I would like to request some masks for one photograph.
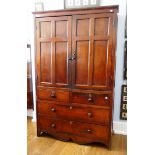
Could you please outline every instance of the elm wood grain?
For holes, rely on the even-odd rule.
[[[38,120],[37,125],[39,126],[39,130],[41,131],[45,131],[43,132],[51,134],[54,133],[69,133],[78,136],[83,137],[87,137],[88,139],[95,139],[100,141],[104,140],[106,143],[108,140],[109,130],[109,126],[93,125],[95,124],[82,123],[71,121],[57,119],[53,119],[46,117],[45,117],[38,115]],[[71,134],[70,137],[72,137]],[[92,141],[94,140],[90,140]]]
[[[73,42],[72,45],[72,49],[74,52],[76,57],[73,62],[72,65],[72,87],[75,88],[92,89],[107,90],[111,88],[111,60],[112,46],[111,48],[112,42],[112,37],[108,37],[113,33],[112,29],[113,25],[113,17],[112,15],[107,13],[108,14],[102,14],[80,15],[74,15],[73,18],[73,27],[72,38]],[[101,25],[102,29],[97,27]],[[96,37],[98,38],[96,41]]]
[[[40,85],[56,86],[63,87],[69,87],[70,81],[70,63],[68,59],[71,55],[71,30],[70,32],[71,26],[71,17],[65,16],[61,17],[56,17],[44,19],[45,20],[36,19],[37,32],[37,39],[36,37],[37,43],[37,72],[38,77],[37,84]],[[63,27],[60,26],[63,25]]]
[[[54,101],[63,102],[68,103],[69,101],[69,93],[68,89],[59,89],[47,87],[38,87],[37,90],[37,99],[45,100]]]
[[[69,10],[48,11],[34,14],[36,25],[36,73],[38,76],[37,81],[37,103],[39,107],[39,112],[37,116],[41,115],[50,118],[68,119],[68,121],[75,120],[79,123],[83,121],[83,123],[95,125],[97,123],[104,125],[101,123],[108,123],[109,128],[107,133],[108,141],[104,142],[109,148],[111,143],[112,111],[113,107],[114,83],[115,61],[116,35],[117,19],[118,6],[107,6],[109,7],[104,7],[85,9],[78,9],[73,11]],[[59,111],[51,110],[56,112],[50,116],[49,107],[46,102],[51,102]],[[70,138],[64,135],[58,136],[63,140],[63,137]],[[95,104],[88,104],[88,101],[93,103],[93,99]],[[42,27],[40,29],[40,23],[44,23]],[[91,109],[95,115],[93,115],[89,110]],[[109,97],[107,102],[104,97]],[[40,44],[44,44],[43,48],[41,48]],[[86,112],[89,119],[85,117]],[[39,131],[39,125],[38,128],[38,133],[44,131]],[[52,134],[53,136],[58,137],[56,134]],[[88,98],[84,97],[88,93]],[[106,113],[101,115],[101,111]],[[96,139],[91,139],[92,143]],[[80,138],[77,135],[76,140]],[[81,93],[81,96],[76,94]],[[83,139],[84,144],[86,140]],[[72,112],[68,111],[72,109]],[[46,104],[39,104],[44,103]]]
[[[80,122],[99,124],[105,125],[104,124],[110,125],[111,120],[109,118],[110,112],[110,108],[100,107],[102,108],[95,106],[97,107],[88,106],[77,104],[66,105],[62,103],[54,102],[42,101],[38,101],[37,104],[37,113],[40,115],[45,115],[52,118],[52,117],[55,118],[69,120],[74,120]]]
[[[56,10],[40,12],[33,12],[33,13],[35,17],[35,18],[42,17],[57,16],[73,15],[81,14],[85,14],[100,13],[112,13],[110,14],[116,13],[114,14],[118,13],[119,6],[117,5],[112,5],[110,6],[106,6],[94,7],[90,8],[76,9],[70,9]]]
[[[71,102],[74,103],[84,104],[93,105],[106,106],[110,106],[111,104],[111,95],[105,93],[103,94],[96,94],[93,92],[94,93],[79,92],[73,92],[70,94],[72,94],[71,98]]]
[[[109,150],[102,145],[96,144],[79,145],[75,143],[69,142],[64,142],[48,136],[44,136],[38,137],[36,135],[36,123],[31,121],[33,120],[29,117],[28,116],[27,123],[27,155],[35,155],[37,154],[46,155],[44,154],[49,155],[53,154],[56,155],[80,155],[113,155],[127,155],[127,136],[123,135],[112,135],[112,139],[111,150]],[[64,134],[63,137],[65,137],[67,140],[67,135],[66,133],[66,138]],[[78,137],[79,139],[81,138],[79,137]]]

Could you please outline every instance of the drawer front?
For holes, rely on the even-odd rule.
[[[101,139],[108,140],[109,133],[110,129],[110,126],[95,125],[93,124],[83,123],[71,121],[56,119],[51,119],[47,117],[39,116],[38,117],[37,124],[39,129],[45,130],[50,133],[50,132],[55,133],[68,133],[77,135],[82,136],[89,138],[97,138]]]
[[[53,101],[64,102],[66,103],[69,102],[69,91],[60,89],[50,88],[45,87],[43,88],[37,88],[37,95],[38,99],[45,100]]]
[[[55,102],[51,101],[52,102],[42,101],[37,101],[37,113],[39,114],[46,115],[54,117],[56,117],[56,108],[57,110]]]
[[[73,120],[77,121],[86,122],[100,124],[109,124],[111,120],[110,119],[110,111],[111,113],[110,109],[96,108],[91,107],[87,106],[84,106],[72,104],[71,106],[59,105],[58,104],[56,108],[57,114],[60,118],[64,118],[69,120]]]
[[[99,124],[109,124],[110,122],[110,118],[111,110],[109,109],[100,108],[96,108],[88,106],[78,105],[74,104],[70,106],[68,105],[62,104],[56,104],[56,102],[52,102],[40,101],[42,102],[37,102],[37,113],[40,114],[47,115],[53,117],[55,117],[63,119],[79,121],[86,122],[94,123]]]
[[[110,102],[111,96],[110,94],[102,94],[86,93],[76,92],[72,92],[71,102],[74,103],[86,104],[95,105],[106,106],[110,106]]]

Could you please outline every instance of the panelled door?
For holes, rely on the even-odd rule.
[[[37,65],[36,63],[37,69],[37,84],[40,85],[63,87],[68,87],[71,82],[70,75],[70,65],[71,61],[67,59],[71,56],[71,28],[72,20],[71,22],[72,17],[70,16],[63,16],[61,17],[52,17],[40,18],[36,19],[37,30],[36,33],[37,55],[36,60],[37,58]]]
[[[113,18],[112,14],[108,13],[106,14],[101,14],[79,15],[75,15],[73,16],[72,37],[72,60],[73,58],[72,65],[72,88],[94,89],[108,90],[111,86],[111,69],[112,47],[112,36],[113,31],[112,27],[113,22]]]

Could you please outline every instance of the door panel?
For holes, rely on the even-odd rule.
[[[56,21],[55,25],[56,23],[56,36],[59,37],[67,37],[67,26],[68,22],[66,21]],[[70,30],[69,29],[69,31],[70,31]]]
[[[89,29],[90,23],[89,25],[90,20],[88,19],[80,19],[78,20],[77,21],[77,36],[89,36]]]
[[[94,89],[103,90],[110,89],[111,85],[111,76],[110,78],[111,72],[112,48],[113,44],[112,39],[113,31],[112,27],[113,21],[113,15],[109,13],[105,14],[100,14],[78,15],[74,15],[73,17],[72,38],[72,49],[75,53],[75,59],[73,59],[72,64],[72,88]]]
[[[107,73],[107,57],[108,53],[107,48],[107,41],[95,41],[94,44],[94,59],[93,74],[93,85],[106,85]]]
[[[88,84],[88,64],[89,48],[89,41],[78,41],[77,44],[78,53],[77,54],[76,69],[77,73],[76,71],[76,82],[77,86],[79,84],[83,85]]]
[[[63,16],[59,17],[54,17],[38,18],[36,19],[37,29],[36,33],[37,45],[37,58],[36,56],[37,62],[37,71],[38,79],[37,81],[38,85],[56,86],[61,87],[69,87],[69,86],[71,82],[69,77],[70,73],[69,71],[71,62],[67,59],[71,56],[71,23],[72,17],[70,16]]]
[[[51,81],[51,44],[46,42],[45,43],[41,43],[41,52],[42,50],[41,54],[41,58],[40,63],[41,61],[40,65],[41,63],[40,67],[41,71],[40,77],[41,75],[40,79],[41,77],[41,81],[50,83]]]
[[[40,22],[40,37],[42,38],[46,38],[51,37],[51,23],[49,20],[48,22],[44,21],[45,22]]]
[[[66,64],[67,56],[67,42],[57,42],[56,45],[56,64],[55,69],[56,69],[55,73],[56,77],[55,79],[56,83],[61,83],[59,84],[63,83],[62,84],[68,83],[67,72],[68,72],[67,69],[67,62]]]
[[[95,31],[95,35],[104,35],[105,36],[110,34],[108,34],[109,32],[109,17],[105,17],[101,18],[102,17],[98,18],[95,18],[94,20],[95,24],[94,22],[95,29],[94,27]]]

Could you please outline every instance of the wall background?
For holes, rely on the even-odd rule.
[[[120,120],[120,111],[121,93],[121,87],[124,82],[124,84],[128,81],[124,81],[123,78],[123,74],[124,54],[124,45],[125,37],[124,39],[125,28],[126,8],[127,10],[126,5],[127,1],[125,0],[100,0],[100,4],[101,6],[110,5],[119,5],[118,22],[117,40],[116,59],[116,68],[115,85],[115,89],[114,108],[113,123],[115,132],[117,133],[126,134],[126,121]],[[27,17],[26,21],[27,25],[27,43],[30,43],[32,48],[32,60],[34,60],[34,24],[32,12],[35,10],[35,2],[41,2],[42,1],[41,0],[33,0],[29,2],[29,8],[27,8]],[[57,1],[47,0],[45,1],[42,0],[44,3],[44,10],[49,10],[64,9],[64,0],[55,0]],[[35,75],[34,61],[32,61],[33,82],[33,91],[35,95]],[[33,121],[37,120],[36,119],[36,97],[34,94],[34,102]]]

